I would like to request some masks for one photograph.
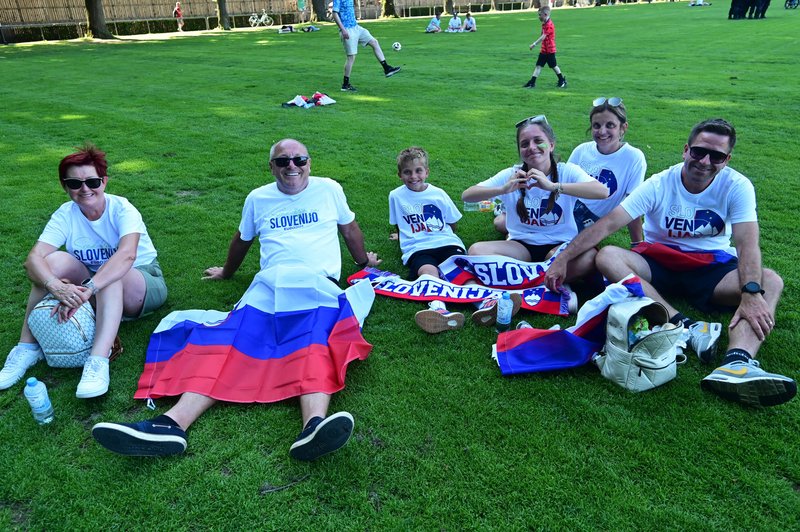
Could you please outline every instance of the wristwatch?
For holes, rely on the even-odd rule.
[[[91,290],[93,295],[98,293],[100,291],[95,285],[92,278],[88,278],[81,282],[82,286],[90,289]]]
[[[765,292],[761,287],[759,283],[751,281],[745,284],[741,289],[742,293],[757,294],[763,295]]]

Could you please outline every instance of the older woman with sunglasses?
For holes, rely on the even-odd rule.
[[[623,140],[628,127],[627,112],[622,99],[617,97],[607,98],[601,97],[594,100],[589,115],[593,141],[584,143],[575,148],[568,161],[577,165],[609,189],[608,199],[576,201],[574,211],[575,221],[579,232],[593,224],[603,216],[609,213],[639,185],[643,182],[647,166],[643,152]],[[643,238],[642,223],[641,218],[635,218],[628,226],[632,245],[638,244]]]
[[[138,210],[124,198],[104,193],[108,182],[106,155],[90,143],[60,161],[59,168],[60,184],[70,200],[55,211],[24,263],[32,283],[19,342],[11,351],[0,374],[0,389],[8,388],[18,381],[30,367],[43,358],[43,353],[27,325],[28,315],[40,300],[49,293],[60,303],[56,309],[59,321],[68,320],[86,301],[93,301],[96,308],[96,331],[93,345],[76,392],[77,398],[91,398],[106,394],[109,384],[109,358],[121,320],[137,318],[160,307],[166,299],[167,290],[156,258],[157,254]]]
[[[577,166],[570,163],[557,163],[554,153],[556,137],[545,116],[541,115],[523,120],[516,125],[517,148],[522,162],[499,172],[494,176],[465,190],[462,195],[464,201],[474,202],[497,197],[507,206],[507,228],[510,237],[506,240],[476,242],[469,248],[469,255],[502,255],[528,262],[540,262],[549,257],[558,246],[571,240],[577,233],[572,214],[576,198],[598,199],[607,198],[608,189]],[[594,250],[590,250],[570,263],[569,278],[578,278],[593,270]]]

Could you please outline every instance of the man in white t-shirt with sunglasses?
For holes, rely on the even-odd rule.
[[[581,232],[550,266],[545,281],[549,289],[556,289],[563,282],[567,263],[637,217],[644,216],[644,242],[631,250],[610,246],[603,248],[596,257],[596,266],[610,281],[617,282],[633,272],[640,277],[645,294],[666,306],[672,323],[689,329],[688,344],[704,363],[713,363],[722,326],[689,319],[672,307],[661,294],[679,295],[704,312],[735,310],[729,328],[729,346],[721,365],[702,380],[701,387],[723,398],[752,406],[774,406],[790,400],[796,393],[796,381],[784,376],[765,372],[755,360],[759,348],[775,326],[775,313],[784,283],[776,272],[762,267],[754,187],[746,177],[727,166],[736,140],[735,128],[724,119],[712,119],[696,124],[683,151],[683,162],[653,176],[638,187],[617,207],[591,227]]]

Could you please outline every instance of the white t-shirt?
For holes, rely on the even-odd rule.
[[[64,203],[55,211],[46,225],[38,240],[58,248],[64,246],[66,251],[82,263],[93,273],[109,260],[118,248],[121,238],[129,234],[140,233],[136,257],[133,267],[149,264],[158,257],[139,211],[125,198],[110,194],[104,194],[106,204],[105,209],[100,219],[93,221],[88,220],[74,201]]]
[[[474,18],[470,17],[471,18],[466,18],[464,22],[464,31],[468,31],[472,29],[477,29],[477,27],[476,22]]]
[[[531,245],[539,245],[558,244],[572,240],[577,234],[573,211],[577,197],[561,193],[551,213],[544,214],[551,193],[538,188],[531,188],[526,191],[525,204],[528,209],[530,219],[527,224],[523,223],[516,212],[516,205],[520,195],[519,191],[497,196],[506,206],[507,216],[507,228],[511,239],[521,241]],[[560,183],[592,182],[593,178],[576,165],[561,162],[557,165]],[[477,185],[486,187],[502,187],[522,165],[516,165],[500,172],[491,178]]]
[[[252,191],[246,198],[239,228],[242,240],[250,241],[258,234],[260,246],[260,270],[279,264],[299,263],[327,277],[339,279],[341,272],[341,254],[337,226],[351,223],[356,215],[350,210],[341,186],[331,179],[310,176],[308,186],[300,194],[288,195],[279,191],[275,183],[268,184]]]
[[[725,167],[713,180],[707,189],[698,194],[688,193],[681,180],[681,173],[684,163],[679,163],[648,179],[620,204],[631,217],[644,216],[644,237],[647,242],[671,245],[686,251],[701,251],[724,250],[736,256],[736,250],[731,245],[731,224],[757,221],[755,192],[752,184],[746,177],[729,167]]]
[[[389,195],[390,224],[398,226],[402,260],[405,265],[410,256],[419,251],[433,249],[445,246],[458,246],[464,249],[464,244],[448,224],[456,223],[462,216],[449,196],[440,188],[427,183],[427,188],[420,192],[414,192],[403,185],[391,191]]]
[[[462,22],[461,24],[461,19],[458,17],[452,17],[449,22],[448,25],[448,30],[451,31],[459,31],[461,28]]]
[[[440,26],[441,22],[440,19],[434,16],[429,23],[426,29],[427,32],[431,32],[435,30],[436,29],[441,29]]]
[[[569,158],[569,162],[577,165],[609,189],[609,197],[605,199],[594,200],[580,199],[597,218],[603,217],[617,206],[639,185],[643,182],[646,170],[646,163],[644,155],[640,150],[627,143],[623,144],[616,152],[606,155],[599,152],[594,141],[581,144],[575,148]]]

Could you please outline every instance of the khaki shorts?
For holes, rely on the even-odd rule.
[[[122,321],[130,321],[150,314],[162,306],[166,300],[168,291],[160,266],[157,260],[155,260],[149,264],[134,267],[142,274],[146,287],[146,292],[142,308],[138,316],[130,317],[124,316]]]
[[[358,25],[352,28],[347,28],[349,39],[345,39],[341,36],[341,31],[340,36],[345,49],[346,55],[357,55],[358,51],[358,44],[365,46],[374,39],[370,32],[362,27]]]

